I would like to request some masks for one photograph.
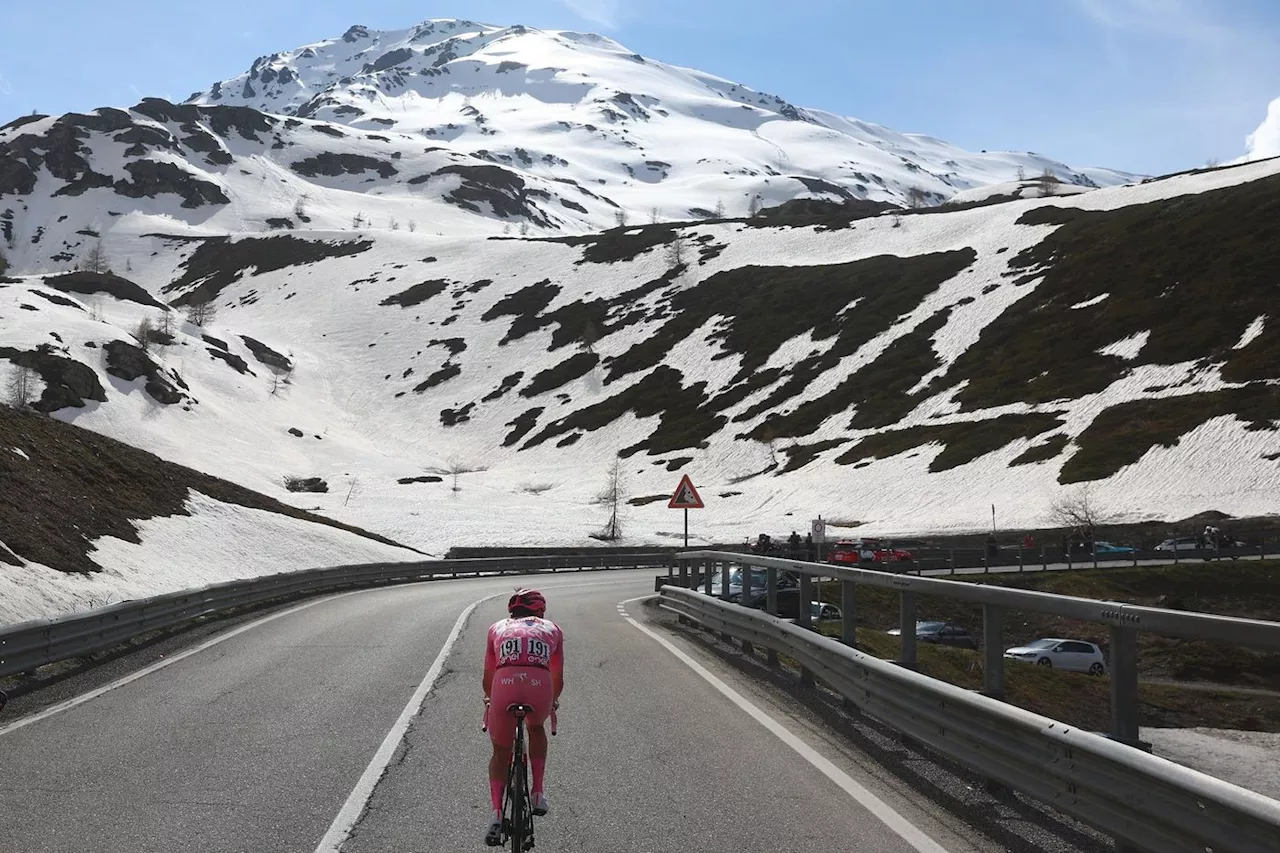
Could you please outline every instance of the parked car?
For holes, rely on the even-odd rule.
[[[924,642],[970,649],[978,649],[977,644],[966,629],[956,624],[943,621],[917,621],[916,626],[916,637],[919,642]],[[901,628],[895,628],[888,631],[889,635],[900,636]]]
[[[743,574],[741,565],[731,564],[728,577],[729,581],[729,595],[727,601],[736,602],[741,598],[743,587]],[[751,584],[753,592],[763,591],[767,582],[767,570],[756,567],[751,570]],[[798,586],[798,577],[789,571],[783,571],[778,574],[777,582],[779,589],[794,587]],[[723,583],[721,571],[717,571],[712,574],[711,585],[712,595],[720,597],[722,593]]]
[[[1167,539],[1156,546],[1154,550],[1159,551],[1193,551],[1201,549],[1201,541],[1200,537],[1192,536],[1185,536]]]
[[[893,547],[882,540],[873,538],[861,538],[863,539],[842,540],[835,543],[826,562],[834,564],[856,565],[861,564],[909,562],[913,560],[913,554],[906,549]]]
[[[1137,550],[1131,546],[1118,545],[1105,541],[1094,541],[1094,551],[1098,554],[1131,554]]]
[[[1036,640],[1023,646],[1006,649],[1003,657],[1048,667],[1102,676],[1107,670],[1105,658],[1098,645],[1090,642],[1058,638],[1047,638]]]
[[[793,588],[780,588],[777,592],[777,614],[780,618],[795,619],[799,617],[799,589]],[[810,620],[815,622],[838,621],[842,619],[842,610],[836,605],[824,602],[810,601]],[[753,592],[752,596],[745,606],[761,610],[767,610],[767,594],[763,592]]]

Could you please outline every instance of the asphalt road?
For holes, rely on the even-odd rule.
[[[338,595],[280,613],[223,641],[81,704],[15,728],[24,718],[8,711],[0,720],[0,852],[5,853],[316,851],[339,815],[469,605],[487,598],[466,622],[436,681],[369,797],[356,796],[358,822],[340,836],[344,853],[479,850],[488,807],[484,771],[488,740],[479,730],[481,649],[486,625],[501,616],[511,579],[436,582]],[[738,672],[695,643],[656,627],[657,632],[797,739],[793,746],[618,610],[619,602],[652,593],[653,570],[539,577],[567,637],[567,684],[547,774],[552,813],[537,822],[538,850],[652,853],[857,850],[878,853],[969,853],[995,849],[950,815],[910,792],[780,694]],[[846,783],[839,784],[800,753],[816,751]],[[641,624],[651,618],[637,602],[626,609]]]

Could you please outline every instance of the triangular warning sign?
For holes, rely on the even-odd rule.
[[[691,481],[689,475],[685,474],[668,504],[669,508],[687,509],[704,508],[703,502]]]

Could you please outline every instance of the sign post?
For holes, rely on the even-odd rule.
[[[670,509],[684,509],[684,548],[688,550],[688,510],[704,508],[704,504],[692,482],[688,474],[684,474],[668,505]]]

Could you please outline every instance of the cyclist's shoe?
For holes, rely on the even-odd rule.
[[[532,796],[532,813],[536,816],[546,816],[549,812],[549,802],[544,792],[535,792]]]
[[[503,842],[502,823],[502,817],[501,812],[495,810],[491,812],[491,819],[486,832],[485,839],[486,846],[495,847],[502,846]]]

